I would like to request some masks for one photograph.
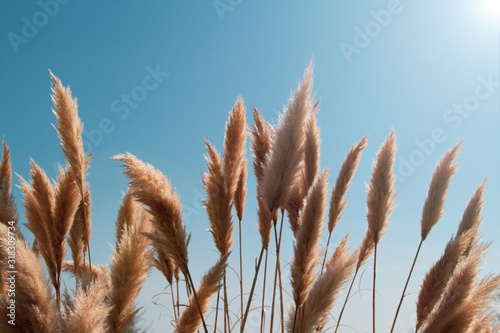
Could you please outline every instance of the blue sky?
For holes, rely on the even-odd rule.
[[[499,16],[494,0],[430,1],[256,1],[236,0],[206,1],[107,1],[43,0],[39,2],[22,0],[0,2],[0,113],[0,129],[12,151],[13,170],[27,179],[31,157],[53,178],[55,164],[63,162],[51,109],[49,68],[73,89],[85,128],[86,151],[93,153],[89,177],[93,203],[93,235],[91,243],[93,261],[109,264],[117,209],[127,181],[113,155],[128,151],[158,167],[171,179],[182,199],[188,230],[192,233],[191,264],[198,279],[217,258],[201,202],[204,196],[199,170],[205,170],[203,138],[210,140],[221,151],[227,114],[239,94],[245,101],[250,124],[251,106],[256,106],[274,124],[311,58],[315,64],[315,96],[321,99],[318,121],[322,137],[322,166],[330,169],[330,189],[349,147],[368,133],[368,144],[351,188],[349,204],[333,237],[334,244],[349,232],[351,246],[358,246],[366,227],[366,188],[377,149],[393,127],[399,143],[396,166],[400,191],[391,225],[380,246],[378,285],[380,294],[378,320],[382,331],[390,324],[420,236],[420,214],[434,166],[443,153],[464,139],[459,169],[451,185],[443,217],[424,244],[397,327],[396,332],[409,332],[418,286],[431,263],[439,257],[446,242],[455,231],[466,204],[476,187],[487,177],[487,197],[481,231],[486,242],[494,241],[484,264],[484,274],[498,269],[500,225]],[[261,244],[256,228],[255,180],[251,174],[243,230],[247,285]],[[360,332],[370,330],[370,295],[371,265],[369,261],[358,294],[349,305],[344,324],[353,326]],[[165,287],[165,280],[153,271],[138,301],[147,310],[143,317],[156,332],[169,323],[168,311],[152,304],[150,298]],[[292,238],[287,228],[283,257],[290,261]],[[16,189],[17,205],[22,212],[20,191]],[[159,301],[168,307],[170,299],[165,296]],[[236,254],[230,264],[237,268]],[[237,291],[236,277],[230,287]]]

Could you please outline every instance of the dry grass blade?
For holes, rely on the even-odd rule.
[[[231,197],[225,180],[222,161],[220,156],[214,147],[207,141],[205,141],[207,151],[206,162],[208,172],[202,174],[202,181],[207,197],[203,202],[209,217],[211,229],[209,231],[213,236],[216,247],[222,256],[228,253],[233,243],[233,237],[234,224],[232,220],[231,208],[232,209]]]
[[[125,225],[122,231],[122,237],[116,241],[118,245],[113,255],[113,261],[110,269],[111,289],[108,298],[112,308],[109,314],[108,325],[111,331],[117,333],[127,333],[134,318],[140,309],[136,308],[135,301],[151,267],[151,263],[152,253],[148,250],[149,244],[148,239],[140,233],[149,231],[149,220],[147,214],[142,214],[142,218],[140,217],[136,220],[128,221],[129,225]]]
[[[14,297],[16,309],[15,320],[15,326],[8,324],[7,307],[10,301],[6,294],[0,294],[0,313],[2,317],[0,321],[0,330],[3,332],[30,332],[51,333],[55,332],[59,322],[57,312],[53,298],[52,299],[49,285],[46,283],[44,271],[36,254],[31,251],[27,243],[23,240],[16,240],[16,267],[17,273],[15,277],[15,297]],[[0,224],[0,270],[5,271],[9,271],[8,265],[9,248],[9,232],[7,226]]]
[[[345,285],[349,276],[353,273],[356,262],[356,253],[352,253],[346,248],[347,236],[339,245],[331,258],[327,263],[325,272],[315,281],[297,318],[296,329],[297,332],[313,332],[323,327],[327,320],[328,315],[333,307],[335,301],[339,296],[342,289]]]
[[[245,152],[247,132],[246,126],[246,109],[242,98],[239,96],[229,115],[229,119],[226,125],[226,129],[224,143],[224,154],[223,167],[224,179],[229,197],[232,199],[236,191],[241,172],[242,164],[245,157]]]
[[[320,241],[323,224],[323,220],[326,207],[327,191],[327,172],[325,171],[317,177],[304,201],[305,201],[303,209],[300,214],[300,227],[296,242],[294,246],[294,254],[291,266],[291,284],[293,292],[293,299],[297,309],[305,301],[315,277],[315,271],[319,263],[318,253],[320,252],[318,246]]]
[[[444,213],[443,207],[446,199],[446,195],[449,184],[459,164],[453,162],[456,157],[459,153],[459,149],[462,143],[460,143],[451,150],[444,154],[439,163],[437,164],[431,180],[426,200],[424,205],[421,222],[421,236],[422,240],[426,239],[431,229],[438,221]]]
[[[368,209],[368,224],[372,238],[374,243],[377,244],[388,227],[389,221],[388,219],[394,208],[393,199],[394,201],[394,180],[393,165],[395,160],[396,146],[396,138],[394,130],[392,130],[389,137],[385,140],[377,153],[377,158],[374,164],[371,179],[371,184],[368,188],[368,199],[367,203]]]
[[[209,309],[212,296],[221,288],[221,281],[226,267],[227,255],[221,257],[217,263],[204,275],[196,292],[200,306],[201,312],[205,315]],[[197,332],[198,328],[201,324],[201,321],[196,302],[193,295],[189,298],[188,306],[182,313],[177,324],[176,332],[181,333],[192,333]]]
[[[285,205],[290,195],[294,179],[301,168],[303,158],[304,144],[305,138],[303,128],[308,115],[312,112],[312,102],[311,98],[312,82],[312,73],[313,69],[311,64],[306,70],[302,81],[299,85],[294,95],[290,100],[287,109],[276,130],[276,134],[267,160],[263,170],[263,179],[258,188],[258,195],[262,197],[263,205],[269,212],[273,212],[277,209]]]
[[[343,200],[345,195],[350,186],[352,178],[357,169],[360,159],[361,154],[367,143],[367,138],[366,136],[357,144],[352,146],[348,153],[348,154],[342,165],[341,169],[337,178],[336,183],[332,191],[329,213],[328,230],[331,234],[338,223],[342,215],[342,212],[347,203],[347,199]]]
[[[138,201],[147,206],[152,217],[151,221],[153,228],[158,231],[158,236],[150,233],[147,234],[155,247],[162,248],[171,257],[185,276],[188,272],[188,256],[187,249],[189,241],[189,237],[186,233],[182,215],[182,206],[179,198],[176,192],[172,189],[170,181],[159,171],[152,166],[137,159],[134,155],[127,153],[127,154],[115,156],[114,159],[124,163],[125,173],[130,178],[130,190],[132,194]]]
[[[15,204],[11,186],[12,180],[12,169],[10,160],[11,156],[4,137],[3,141],[2,160],[0,164],[0,223],[6,224],[11,221],[16,222],[17,225],[18,217],[17,210]],[[16,231],[19,237],[22,237],[18,227]]]
[[[424,332],[442,332],[449,320],[454,317],[460,309],[473,294],[475,280],[479,273],[479,267],[481,262],[484,257],[488,245],[482,245],[475,249],[470,255],[459,262],[447,284],[446,288],[443,293],[439,302],[434,308],[427,319],[424,328]]]

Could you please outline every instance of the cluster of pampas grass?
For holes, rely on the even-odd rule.
[[[268,267],[268,252],[272,242],[276,249],[272,295],[270,326],[265,324],[264,303],[261,307],[260,331],[276,329],[281,332],[322,332],[330,320],[332,309],[344,290],[349,287],[335,327],[337,333],[354,282],[361,267],[374,255],[372,315],[373,333],[376,329],[376,271],[377,247],[388,227],[396,195],[393,166],[396,152],[396,135],[394,129],[378,149],[367,191],[367,230],[362,242],[353,251],[349,248],[347,234],[329,256],[331,236],[347,204],[346,195],[367,143],[366,136],[352,146],[343,163],[332,191],[328,213],[328,170],[320,170],[320,132],[316,117],[319,102],[312,103],[313,68],[310,64],[275,129],[254,107],[252,127],[248,130],[244,101],[239,97],[229,114],[222,155],[206,140],[206,172],[202,173],[209,230],[220,257],[197,284],[191,275],[188,255],[190,235],[184,223],[181,200],[171,182],[161,171],[129,153],[114,156],[122,165],[130,182],[119,209],[116,221],[116,240],[111,261],[108,267],[92,264],[89,243],[91,236],[91,192],[86,177],[91,157],[84,154],[81,135],[84,127],[78,116],[77,101],[51,72],[57,130],[66,162],[53,182],[33,160],[29,181],[18,175],[28,229],[35,239],[30,246],[18,229],[19,218],[14,202],[10,153],[4,138],[0,178],[0,331],[5,332],[114,332],[132,332],[139,309],[136,299],[152,268],[163,274],[170,288],[174,329],[178,333],[245,331],[261,266],[264,266],[263,295]],[[500,294],[500,275],[479,276],[481,262],[489,245],[480,242],[479,230],[485,187],[484,181],[472,195],[455,234],[447,244],[441,257],[431,267],[423,279],[416,306],[416,332],[499,332],[492,300]],[[241,225],[246,201],[248,171],[246,153],[246,137],[250,135],[254,172],[257,183],[257,217],[262,246],[249,293],[243,290],[243,274]],[[393,321],[393,331],[414,266],[423,243],[442,215],[448,187],[458,165],[454,161],[460,150],[460,143],[444,155],[437,164],[431,180],[421,219],[421,239]],[[226,276],[228,261],[233,252],[235,218],[238,219],[239,271],[240,295],[228,295]],[[285,214],[293,236],[293,255],[290,262],[289,289],[282,275],[280,249]],[[10,295],[7,277],[13,240],[15,244],[16,294]],[[74,289],[61,291],[62,274],[74,277]],[[16,326],[8,323],[8,306],[14,300],[16,305]],[[239,311],[230,311],[228,301],[239,297]],[[215,302],[215,323],[207,323],[206,317]],[[181,302],[179,287],[184,282],[187,298]],[[325,248],[320,244],[324,229],[329,233]],[[285,304],[284,294],[289,291],[291,304]],[[68,246],[73,260],[66,260]],[[216,326],[220,315],[223,323]]]

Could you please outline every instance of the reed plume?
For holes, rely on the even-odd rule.
[[[262,182],[264,175],[264,167],[266,163],[269,152],[272,146],[272,136],[270,132],[270,125],[266,125],[266,123],[264,119],[258,110],[254,107],[253,111],[253,115],[254,121],[252,129],[250,130],[251,146],[254,156],[253,162],[254,170],[255,175],[258,183]]]
[[[311,63],[305,72],[304,76],[295,93],[290,99],[285,113],[279,123],[273,138],[271,148],[264,164],[262,181],[257,186],[259,224],[258,228],[261,235],[262,245],[245,313],[239,329],[243,332],[250,307],[264,251],[269,247],[271,228],[273,224],[273,218],[279,208],[284,208],[292,190],[294,180],[302,167],[305,137],[303,128],[308,115],[312,112],[313,108],[311,96],[313,67]]]
[[[127,221],[123,221],[120,239],[117,237],[117,245],[114,251],[112,264],[110,268],[111,289],[108,297],[109,303],[112,307],[109,313],[108,322],[109,329],[113,332],[118,333],[127,333],[132,323],[140,308],[136,308],[135,301],[146,279],[151,266],[152,254],[148,249],[149,245],[148,239],[140,233],[150,231],[148,212],[141,212],[142,208],[139,205],[141,215],[136,216],[132,215]],[[129,196],[125,196],[121,211],[129,206],[134,215],[134,209],[137,204],[128,200]]]
[[[458,166],[458,164],[453,162],[456,157],[459,153],[459,149],[463,143],[460,143],[443,155],[440,162],[437,165],[433,174],[424,206],[421,221],[421,235],[422,241],[426,239],[431,229],[440,219],[444,212],[443,206],[446,199],[446,194],[452,177]]]
[[[116,229],[116,250],[118,250],[120,245],[120,241],[125,231],[130,229],[140,220],[144,213],[142,206],[139,202],[135,200],[129,188],[126,193],[123,195],[122,202],[119,207],[117,218],[115,225]]]
[[[388,226],[389,222],[389,217],[394,208],[393,199],[394,201],[394,182],[393,165],[395,160],[396,146],[396,138],[394,130],[391,130],[390,136],[384,142],[377,153],[377,158],[373,166],[371,184],[368,188],[368,197],[367,204],[368,212],[367,216],[368,226],[374,245],[374,263],[373,286],[373,291],[372,295],[373,301],[373,332],[375,332],[375,296],[377,245]]]
[[[347,242],[347,235],[342,242],[338,245],[334,254],[327,262],[325,272],[316,279],[297,317],[297,321],[295,330],[299,332],[313,332],[322,328],[327,321],[328,315],[333,307],[335,301],[339,296],[342,289],[346,283],[349,276],[353,273],[356,262],[356,253],[351,253],[346,246]],[[288,330],[292,332],[290,322],[288,324]]]
[[[477,188],[472,196],[469,201],[465,209],[457,231],[457,235],[460,235],[471,230],[471,240],[465,252],[466,256],[476,246],[479,240],[479,228],[481,224],[482,220],[481,214],[484,203],[485,197],[485,189],[486,181],[483,181]]]
[[[57,182],[55,189],[55,200],[52,224],[53,244],[57,276],[56,293],[58,305],[60,298],[61,273],[66,255],[66,240],[72,226],[77,209],[81,201],[76,187],[73,178],[67,170],[63,170],[60,166]]]
[[[245,161],[246,131],[246,110],[241,97],[238,98],[229,115],[229,119],[226,125],[224,145],[224,156],[222,160],[217,151],[209,142],[205,141],[207,151],[206,162],[208,172],[202,174],[202,183],[208,196],[203,202],[209,217],[211,229],[208,231],[212,234],[216,246],[221,255],[228,254],[233,243],[233,239],[234,225],[231,212],[236,199],[235,196],[238,190],[238,210],[242,215],[242,191],[245,189],[239,185],[242,174],[247,172],[241,169],[246,167]],[[228,317],[227,290],[224,282],[224,298],[225,318]]]
[[[56,291],[57,305],[60,301],[60,290],[62,266],[66,255],[66,239],[72,225],[79,202],[79,196],[72,177],[69,173],[60,167],[55,190],[52,186],[44,171],[32,160],[31,175],[32,181],[30,185],[20,176],[21,188],[24,194],[24,203],[26,210],[26,217],[28,221],[27,227],[33,234],[37,241],[37,245],[45,261],[53,285]]]
[[[85,254],[88,250],[89,256],[89,261],[91,264],[90,249],[91,228],[92,229],[90,213],[91,205],[89,184],[85,180],[90,161],[90,157],[85,154],[82,139],[83,125],[78,115],[77,99],[72,97],[71,91],[69,87],[65,88],[60,80],[49,70],[52,80],[52,99],[55,109],[53,112],[56,117],[57,123],[56,129],[61,140],[61,147],[68,164],[68,168],[70,173],[74,179],[80,195],[81,202],[76,217],[71,230],[69,244],[73,254],[73,260],[76,266],[76,272]]]
[[[254,121],[252,129],[250,130],[251,146],[254,156],[253,167],[254,165],[254,172],[257,182],[257,187],[261,186],[264,176],[264,168],[267,162],[273,142],[273,135],[271,131],[272,127],[268,124],[267,125],[264,119],[257,109],[254,107],[253,115]],[[272,214],[265,209],[261,196],[257,194],[258,214],[258,228],[264,248],[268,248],[270,240],[270,229],[269,222]]]
[[[329,233],[332,233],[335,227],[338,223],[342,215],[343,210],[347,204],[348,199],[344,199],[345,195],[351,184],[351,181],[357,169],[362,152],[366,146],[367,142],[367,136],[364,136],[360,142],[351,147],[346,158],[343,163],[336,181],[336,183],[332,191],[329,213],[328,228]]]
[[[458,166],[458,162],[453,164],[454,160],[459,153],[459,149],[462,143],[459,143],[452,149],[445,153],[438,164],[436,166],[431,181],[424,206],[421,221],[421,238],[407,279],[398,305],[391,329],[391,333],[393,332],[402,303],[414,268],[423,243],[424,242],[433,226],[437,223],[444,213],[444,203],[446,200],[446,194],[451,180]]]
[[[318,102],[313,107],[313,111],[309,115],[304,126],[304,147],[302,167],[299,171],[294,180],[290,194],[285,206],[288,216],[291,228],[296,238],[299,227],[299,213],[302,208],[304,199],[307,193],[320,169],[320,145],[321,141],[319,128],[317,125],[316,115]]]
[[[238,180],[237,187],[236,191],[234,195],[234,205],[237,217],[240,222],[242,221],[244,212],[246,196],[247,192],[247,177],[248,173],[247,166],[247,160],[248,159],[244,158],[241,163],[241,172]]]
[[[447,283],[451,277],[454,270],[457,264],[464,253],[470,241],[470,234],[462,234],[452,238],[447,244],[442,256],[438,261],[434,263],[424,277],[418,297],[417,306],[417,319],[416,330],[420,329],[445,290]]]
[[[0,223],[6,224],[11,221],[16,223],[17,226],[18,218],[17,209],[15,205],[14,198],[12,191],[12,170],[10,158],[11,158],[10,151],[6,143],[5,137],[3,140],[2,160],[0,164]],[[16,227],[16,231],[18,237],[22,237],[19,228]]]
[[[224,141],[224,152],[223,167],[224,179],[229,197],[233,199],[238,186],[238,182],[240,178],[245,157],[245,152],[247,132],[246,126],[246,109],[242,98],[238,96],[237,100],[230,113],[228,121],[226,125],[226,129]]]
[[[304,184],[306,191],[311,187],[317,175],[320,171],[320,146],[321,142],[320,135],[320,130],[317,124],[315,113],[318,111],[314,108],[315,112],[311,112],[308,117],[304,128],[304,134],[305,138],[304,143]]]
[[[80,277],[80,272],[84,271],[86,267],[81,268],[82,263],[84,267],[86,262],[85,258],[85,254],[89,249],[89,244],[86,240],[90,241],[91,225],[90,219],[91,213],[91,197],[89,187],[87,186],[83,194],[83,200],[80,200],[78,208],[75,214],[74,221],[70,230],[68,240],[68,244],[72,253],[72,257],[75,267],[75,272],[77,277]],[[90,259],[88,264],[91,264]]]
[[[500,275],[494,276],[487,276],[474,286],[471,296],[467,298],[461,306],[457,307],[453,314],[442,324],[440,330],[443,332],[455,332],[459,333],[474,332],[497,332],[498,324],[495,325],[495,320],[490,317],[494,310],[490,302],[495,296],[500,294]],[[431,332],[429,329],[424,332]]]
[[[239,223],[239,271],[240,293],[240,297],[241,319],[243,316],[243,311],[244,307],[243,302],[243,270],[242,247],[242,232],[241,225],[243,217],[247,190],[247,159],[245,158],[242,163],[242,167],[236,191],[234,197],[234,204]]]
[[[367,206],[368,212],[367,219],[370,230],[370,234],[376,246],[387,229],[389,222],[389,217],[394,208],[393,199],[394,201],[394,180],[393,165],[395,160],[396,146],[396,138],[394,130],[392,130],[389,137],[385,140],[377,153],[377,157],[376,162],[374,162],[370,185],[367,190],[368,196]]]
[[[319,263],[319,244],[321,236],[323,223],[324,214],[326,209],[327,187],[327,172],[325,171],[317,177],[304,201],[304,205],[303,209],[300,213],[300,227],[296,242],[294,246],[294,254],[291,265],[291,283],[295,308],[293,316],[289,318],[289,321],[294,322],[300,307],[304,302],[315,279],[315,271]]]
[[[312,111],[312,102],[311,98],[312,82],[312,73],[313,69],[311,64],[306,70],[303,78],[294,95],[290,100],[286,111],[283,118],[279,122],[274,141],[272,146],[266,163],[263,170],[263,179],[257,190],[262,199],[265,208],[272,213],[285,204],[290,194],[292,187],[293,181],[301,167],[303,157],[305,137],[303,127],[308,116]]]
[[[222,286],[221,282],[227,263],[226,263],[228,255],[223,255],[219,260],[204,276],[201,281],[199,286],[195,292],[197,293],[200,310],[204,316],[209,309],[211,298],[220,288]],[[189,297],[188,305],[181,315],[176,327],[176,332],[181,333],[192,333],[197,332],[199,326],[201,325],[200,316],[196,308],[197,306],[194,294]]]
[[[0,321],[0,330],[5,333],[14,332],[29,332],[52,333],[57,331],[59,320],[56,307],[52,297],[49,285],[46,281],[44,271],[37,255],[32,252],[26,242],[22,239],[16,239],[15,270],[15,296],[12,297],[15,302],[15,325],[8,324],[7,307],[10,303],[10,299],[7,293],[0,293],[0,313],[2,317]],[[13,240],[9,235],[9,231],[6,225],[0,224],[0,270],[5,272],[13,270],[8,266],[9,254],[9,246],[8,242]]]
[[[130,180],[129,187],[132,194],[137,200],[148,207],[151,218],[152,228],[158,231],[158,234],[148,233],[143,233],[150,240],[154,248],[160,248],[170,256],[176,265],[184,275],[193,289],[194,293],[194,299],[197,300],[194,284],[191,277],[188,266],[188,246],[190,238],[186,233],[182,215],[182,206],[179,198],[176,192],[172,189],[170,181],[159,171],[149,164],[141,161],[131,154],[128,153],[114,156],[115,160],[123,162],[124,173]],[[198,303],[199,314],[206,333],[208,333],[201,309]]]
[[[459,262],[453,273],[439,302],[434,308],[428,317],[425,324],[423,332],[443,332],[451,318],[456,318],[455,316],[461,308],[473,294],[475,280],[478,276],[480,263],[484,257],[488,245],[481,245]]]
[[[332,232],[340,220],[343,210],[347,204],[348,199],[344,199],[345,195],[351,184],[352,178],[357,169],[360,159],[361,154],[367,143],[367,136],[364,136],[360,142],[352,146],[348,153],[348,154],[342,165],[334,187],[332,192],[329,211],[328,228],[329,235],[328,238],[323,263],[323,269],[325,264]]]
[[[225,180],[222,160],[219,154],[213,146],[207,141],[204,142],[207,150],[206,163],[208,172],[202,174],[202,181],[207,197],[203,202],[209,218],[210,224],[210,232],[214,239],[214,242],[221,255],[228,254],[233,243],[232,239],[234,227],[231,211],[232,207],[232,200]]]
[[[109,277],[105,268],[101,268],[100,273],[97,277],[83,276],[82,280],[82,284],[78,286],[74,294],[74,300],[66,300],[65,309],[65,313],[63,317],[63,328],[65,332],[80,333],[104,333],[108,332],[107,322],[106,320],[109,314],[110,307],[106,302],[110,285]]]
[[[182,216],[182,206],[179,198],[176,192],[172,189],[170,181],[159,171],[149,164],[141,161],[136,157],[130,153],[114,156],[115,160],[123,162],[124,173],[130,179],[129,188],[132,195],[140,202],[148,207],[150,212],[153,229],[158,230],[158,236],[150,233],[145,234],[151,241],[154,247],[161,248],[169,255],[180,269],[183,274],[187,274],[188,269],[188,258],[187,249],[190,237],[186,233]]]
[[[442,256],[431,268],[424,278],[417,304],[417,329],[421,327],[442,294],[448,281],[457,264],[462,256],[468,256],[471,250],[476,247],[478,240],[478,232],[479,226],[482,220],[481,214],[484,198],[485,182],[482,182],[475,191],[468,203],[464,212],[455,237],[449,241]]]

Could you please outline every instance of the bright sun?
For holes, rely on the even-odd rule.
[[[483,8],[487,15],[494,18],[500,18],[500,0],[484,0],[482,1],[483,5]]]

